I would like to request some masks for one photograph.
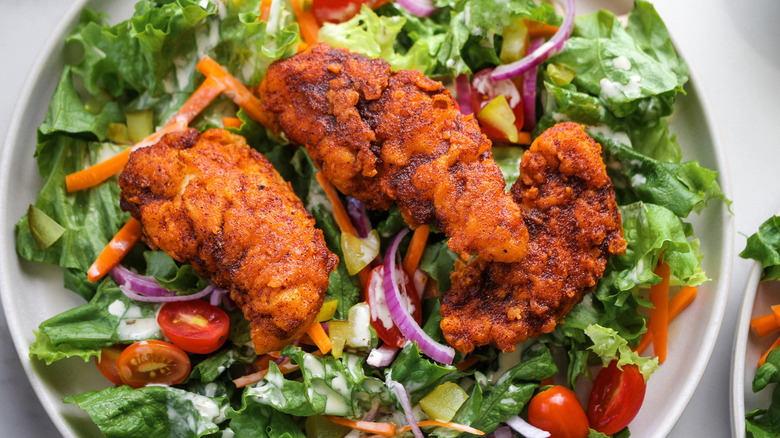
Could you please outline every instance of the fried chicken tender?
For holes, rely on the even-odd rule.
[[[505,191],[505,182],[497,164],[492,158],[491,143],[481,131],[473,116],[463,116],[457,108],[449,92],[441,83],[428,78],[417,71],[390,71],[389,63],[320,44],[290,58],[272,64],[264,80],[256,90],[266,110],[274,115],[275,129],[284,133],[291,142],[303,145],[327,179],[342,192],[361,200],[371,209],[387,209],[395,202],[407,223],[413,228],[429,223],[448,235],[450,249],[462,254],[478,254],[485,260],[511,262],[521,260],[525,253],[528,236],[519,208]]]
[[[530,238],[526,257],[518,263],[497,263],[478,258],[452,273],[452,289],[443,296],[441,309],[443,318],[440,325],[448,342],[462,352],[466,353],[481,345],[493,344],[504,351],[513,351],[516,343],[551,331],[600,279],[610,256],[625,253],[626,243],[623,237],[621,219],[612,185],[601,157],[601,146],[588,136],[579,124],[563,123],[550,128],[537,138],[522,157],[520,178],[510,190],[514,200],[521,207]]]
[[[193,129],[165,135],[157,144],[131,152],[128,164],[120,175],[121,207],[142,223],[143,239],[154,249],[161,249],[178,261],[191,263],[198,273],[211,279],[215,285],[227,289],[250,323],[252,340],[258,354],[280,349],[302,335],[314,320],[323,302],[330,272],[335,268],[338,258],[327,249],[322,233],[314,227],[315,220],[306,212],[302,203],[265,157],[248,147],[243,137],[216,128],[201,134]]]

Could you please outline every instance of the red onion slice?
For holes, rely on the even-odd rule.
[[[538,65],[534,65],[525,73],[522,84],[521,95],[523,105],[524,123],[524,130],[530,132],[536,124],[536,90],[538,70]],[[543,38],[537,38],[530,42],[528,51],[532,52],[539,48],[543,43]]]
[[[386,253],[383,283],[385,291],[385,298],[390,315],[401,333],[411,342],[417,342],[420,350],[434,360],[446,364],[451,364],[456,353],[453,348],[439,343],[432,339],[420,326],[402,304],[402,299],[396,276],[396,258],[398,247],[403,237],[410,231],[405,228],[394,237]]]
[[[424,438],[424,436],[418,425],[413,413],[411,403],[407,391],[400,382],[390,380],[387,385],[394,389],[405,414],[408,423],[413,433],[416,438]]]
[[[148,296],[139,294],[133,291],[127,284],[118,286],[119,288],[127,297],[136,301],[164,303],[165,302],[188,301],[202,298],[214,292],[216,288],[214,285],[209,285],[201,291],[190,295],[159,296]]]
[[[140,275],[133,272],[118,263],[109,273],[114,281],[121,286],[126,286],[135,293],[150,297],[166,297],[175,296],[176,293],[162,287],[153,277]]]
[[[401,5],[405,9],[409,12],[417,16],[421,16],[423,17],[431,15],[436,9],[432,1],[430,0],[397,0],[397,3]]]
[[[492,78],[496,80],[508,79],[523,74],[532,67],[540,64],[554,54],[560,51],[573,30],[575,11],[574,0],[565,0],[565,11],[563,22],[557,32],[546,42],[525,57],[515,62],[508,64],[496,67],[492,74]],[[564,0],[557,0],[563,2]]]
[[[472,94],[471,85],[467,74],[460,74],[455,81],[457,97],[457,101],[460,107],[461,113],[465,115],[473,114],[474,110],[472,104]]]
[[[368,216],[364,203],[350,196],[345,196],[346,200],[346,205],[345,207],[353,225],[357,233],[359,238],[366,238],[372,228]]]
[[[387,344],[383,344],[381,347],[375,348],[371,351],[366,361],[366,363],[378,368],[390,366],[400,349],[397,347]]]
[[[552,435],[548,432],[540,429],[528,423],[522,418],[520,416],[516,416],[506,421],[506,424],[516,431],[523,435],[526,438],[548,438]]]

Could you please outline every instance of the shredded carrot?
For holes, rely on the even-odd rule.
[[[421,225],[416,229],[415,229],[405,256],[403,263],[404,270],[409,276],[413,276],[419,264],[428,239],[430,231],[428,225]]]
[[[771,305],[771,309],[776,321],[777,321],[778,325],[780,325],[780,305],[773,305],[772,307]]]
[[[523,145],[530,145],[532,142],[531,136],[530,132],[522,131],[518,131],[518,138],[516,144]]]
[[[445,427],[453,429],[459,431],[469,433],[476,435],[484,435],[485,433],[477,429],[464,425],[456,423],[450,422],[446,422],[435,420],[425,420],[417,423],[418,426],[423,427],[428,426]],[[411,427],[407,425],[400,428],[396,429],[396,434],[400,435],[401,434],[410,431]]]
[[[772,333],[780,329],[780,326],[777,321],[774,312],[751,319],[750,325],[758,336],[762,338],[767,336]]]
[[[357,430],[387,436],[391,436],[396,434],[396,429],[394,424],[381,422],[372,422],[360,420],[353,420],[342,417],[326,415],[323,417],[336,424],[351,428]]]
[[[116,234],[89,268],[88,273],[88,281],[94,282],[102,278],[122,260],[140,238],[141,234],[141,223],[132,217]]]
[[[554,385],[554,379],[552,378],[553,377],[542,380],[540,383],[540,387],[548,386],[550,385]]]
[[[265,112],[259,100],[240,82],[215,61],[207,56],[203,56],[196,66],[196,69],[206,76],[211,78],[216,82],[224,87],[224,91],[237,105],[245,110],[250,116],[263,125],[267,127],[274,126],[270,114]]]
[[[272,0],[262,0],[260,7],[258,18],[258,21],[263,21],[268,22],[269,17],[272,4]]]
[[[697,288],[695,287],[687,286],[683,288],[669,300],[669,314],[668,318],[669,322],[675,319],[687,306],[691,304],[696,297],[697,293]],[[636,350],[640,354],[653,342],[653,334],[649,330],[644,333]]]
[[[65,179],[67,191],[71,193],[77,191],[92,187],[97,185],[119,172],[123,169],[127,162],[132,148],[127,148],[118,154],[106,160],[79,171],[67,175]]]
[[[223,127],[226,128],[233,128],[240,129],[243,123],[239,118],[235,117],[223,117],[222,119]]]
[[[292,0],[291,3],[294,13],[298,22],[301,36],[304,42],[310,45],[316,43],[319,30],[319,25],[313,13],[309,11],[303,11],[299,0]]]
[[[475,364],[480,361],[480,357],[476,355],[472,355],[467,357],[456,366],[459,371],[463,372]]]
[[[652,333],[654,345],[654,353],[658,357],[659,363],[663,363],[666,359],[667,345],[667,339],[669,315],[669,292],[670,266],[661,260],[655,270],[655,274],[661,277],[661,282],[651,286],[649,298],[653,305],[649,315],[648,330]]]
[[[304,42],[300,42],[296,48],[296,52],[301,52],[307,49],[310,46],[306,43]]]
[[[553,36],[559,29],[559,27],[545,23],[527,19],[523,21],[528,29],[528,35],[530,39],[539,38],[549,38]]]
[[[213,80],[207,78],[174,115],[168,121],[161,130],[152,134],[132,148],[128,148],[113,157],[82,170],[66,176],[66,187],[69,193],[96,186],[122,170],[127,163],[130,153],[133,149],[155,143],[165,134],[174,130],[184,128],[223,91],[224,87]]]
[[[314,176],[325,192],[332,206],[335,220],[339,228],[344,233],[358,235],[345,208],[339,197],[336,189],[324,176],[321,171]],[[370,276],[370,266],[366,266],[357,274],[363,289],[367,286]]]
[[[273,357],[268,354],[258,362],[266,364],[257,372],[243,376],[233,380],[233,381],[237,388],[241,388],[247,386],[257,383],[263,380],[268,371],[269,364]],[[292,363],[289,358],[276,365],[281,373],[285,375],[300,370],[299,366]],[[268,360],[265,359],[266,356]]]
[[[333,346],[331,341],[329,337],[324,330],[321,324],[315,321],[309,328],[307,332],[308,335],[323,354],[325,354],[331,350]]]
[[[780,335],[769,348],[762,356],[758,362],[758,367],[760,367],[765,363],[769,353],[779,346],[780,346]]]

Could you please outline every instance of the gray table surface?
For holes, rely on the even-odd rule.
[[[780,152],[780,28],[776,21],[780,14],[780,2],[773,0],[746,0],[738,2],[723,0],[656,0],[655,4],[696,76],[712,111],[729,162],[736,223],[735,247],[738,253],[744,247],[746,236],[757,230],[758,225],[780,208],[780,193],[777,182]],[[734,268],[726,312],[717,342],[708,367],[694,396],[670,436],[683,437],[703,436],[720,437],[730,436],[729,384],[732,349],[739,306],[751,263],[734,256]],[[0,16],[0,59],[5,59],[0,87],[0,132],[5,133],[20,90],[37,55],[54,26],[73,0],[48,1],[44,0],[11,1],[3,0]],[[1,435],[11,437],[54,437],[58,434],[34,395],[11,342],[4,314],[0,314],[0,361],[0,417]]]

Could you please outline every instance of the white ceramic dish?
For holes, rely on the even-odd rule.
[[[100,435],[98,430],[80,409],[60,402],[64,396],[107,386],[96,368],[77,359],[61,361],[49,366],[28,357],[28,348],[34,340],[33,332],[43,320],[83,302],[79,297],[62,287],[62,269],[21,260],[15,253],[13,227],[32,201],[41,185],[33,155],[37,127],[43,119],[63,65],[63,38],[77,22],[81,9],[86,6],[104,12],[117,19],[130,16],[133,2],[113,2],[109,4],[95,0],[78,0],[54,30],[33,68],[20,97],[0,159],[0,252],[0,289],[10,332],[24,368],[41,403],[62,435],[67,437]],[[670,327],[669,361],[652,377],[642,410],[631,426],[633,437],[665,437],[675,424],[691,397],[703,373],[713,348],[724,312],[731,271],[733,233],[733,219],[724,204],[716,203],[699,216],[691,218],[705,254],[704,269],[712,280],[701,287],[698,298]],[[686,159],[696,159],[703,165],[720,171],[720,184],[729,197],[730,191],[725,158],[712,125],[712,118],[696,85],[697,81],[693,77],[687,87],[687,95],[680,98],[672,127],[683,147]]]
[[[745,423],[745,414],[759,408],[766,409],[770,406],[772,397],[772,385],[757,393],[752,392],[752,382],[758,367],[757,362],[774,341],[776,334],[760,338],[750,329],[750,319],[769,313],[771,306],[780,303],[780,282],[776,281],[761,282],[761,278],[763,270],[759,262],[755,262],[747,281],[737,325],[732,360],[731,396],[730,400],[732,421],[732,436],[739,438],[746,437]]]

